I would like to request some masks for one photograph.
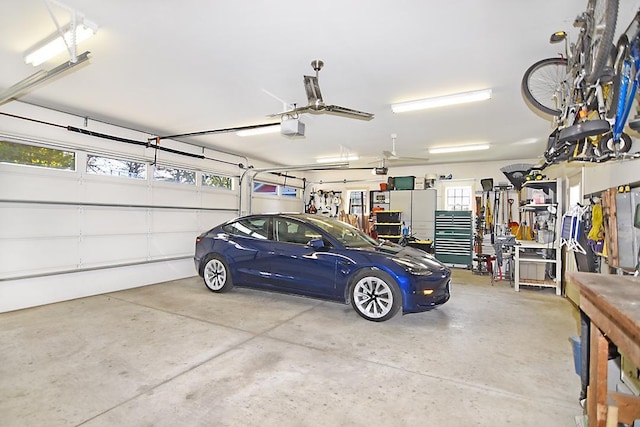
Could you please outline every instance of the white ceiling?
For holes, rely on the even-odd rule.
[[[276,134],[241,138],[232,133],[181,139],[197,145],[218,148],[283,165],[313,164],[316,158],[356,153],[365,162],[373,162],[391,147],[391,134],[397,134],[397,155],[430,158],[429,164],[471,161],[504,160],[506,164],[543,154],[551,121],[534,113],[524,102],[520,89],[521,77],[528,66],[539,59],[557,55],[562,46],[547,43],[551,33],[562,28],[576,35],[571,23],[586,4],[586,0],[509,1],[505,0],[291,1],[135,0],[62,0],[100,26],[97,35],[79,46],[78,52],[91,51],[90,63],[34,90],[22,100],[161,135],[245,126],[276,121],[266,115],[283,111],[283,102],[306,105],[303,75],[313,75],[311,60],[320,59],[326,63],[318,78],[325,102],[376,114],[371,122],[326,115],[302,115],[307,130],[304,138],[289,138]],[[26,50],[56,30],[43,0],[4,0],[0,9],[0,91],[36,72],[22,61]],[[391,113],[390,103],[484,88],[493,89],[491,101],[402,114]],[[490,142],[490,151],[428,156],[427,147]],[[639,4],[636,0],[621,0],[619,27],[627,26]],[[63,54],[37,69],[49,69],[69,59]],[[70,19],[59,11],[61,24]]]

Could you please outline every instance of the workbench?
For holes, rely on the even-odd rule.
[[[617,422],[631,423],[640,416],[640,398],[631,395],[609,392],[607,385],[608,353],[609,343],[607,338],[618,347],[618,351],[630,359],[636,366],[640,366],[640,278],[630,276],[608,275],[580,272],[569,272],[568,277],[579,290],[580,299],[579,306],[590,320],[589,359],[589,385],[587,391],[587,413],[590,427],[598,427],[617,426]],[[614,404],[609,404],[609,397],[613,400]]]

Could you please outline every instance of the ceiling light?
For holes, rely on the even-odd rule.
[[[487,100],[491,98],[491,88],[482,90],[460,93],[436,97],[398,103],[391,105],[392,111],[395,113],[412,111],[446,106],[466,103],[478,101]]]
[[[536,143],[541,139],[537,138],[525,138],[514,143],[514,145],[527,145]]]
[[[0,93],[0,105],[12,99],[16,99],[29,92],[37,86],[47,81],[48,80],[59,76],[76,66],[80,65],[89,59],[89,52],[88,51],[77,56],[77,61],[74,63],[68,61],[48,71],[40,70],[12,86]]]
[[[329,158],[320,158],[316,159],[317,164],[318,163],[329,163],[347,161],[354,161],[359,159],[358,155],[350,155],[346,156]]]
[[[278,133],[282,130],[280,124],[276,124],[271,126],[257,127],[256,128],[243,130],[236,132],[236,135],[242,137],[249,136],[253,136],[274,133]]]
[[[75,40],[72,38],[73,34],[71,30],[71,23],[61,28],[59,33],[57,32],[40,43],[26,54],[25,58],[25,62],[34,66],[38,66],[57,55],[67,50],[68,47],[75,52],[75,46],[79,43],[87,39],[96,33],[98,26],[89,20],[83,19],[82,23],[76,24],[75,33]],[[64,40],[60,35],[61,32],[63,34]]]
[[[455,146],[441,147],[437,147],[429,148],[429,153],[432,154],[455,153],[459,152],[474,151],[485,150],[490,148],[490,144],[475,144],[477,145]]]

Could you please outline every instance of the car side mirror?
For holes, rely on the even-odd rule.
[[[319,238],[313,238],[308,242],[308,246],[309,246],[315,249],[319,249],[325,247],[323,239]]]

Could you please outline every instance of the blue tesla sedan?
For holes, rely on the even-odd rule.
[[[390,319],[401,309],[403,313],[427,311],[447,302],[450,297],[451,271],[431,255],[421,250],[373,239],[353,226],[334,219],[313,214],[294,213],[248,215],[223,223],[197,237],[195,249],[195,267],[208,289],[214,292],[225,292],[236,286],[256,288],[331,300],[351,304],[357,313],[368,321],[383,321]]]

